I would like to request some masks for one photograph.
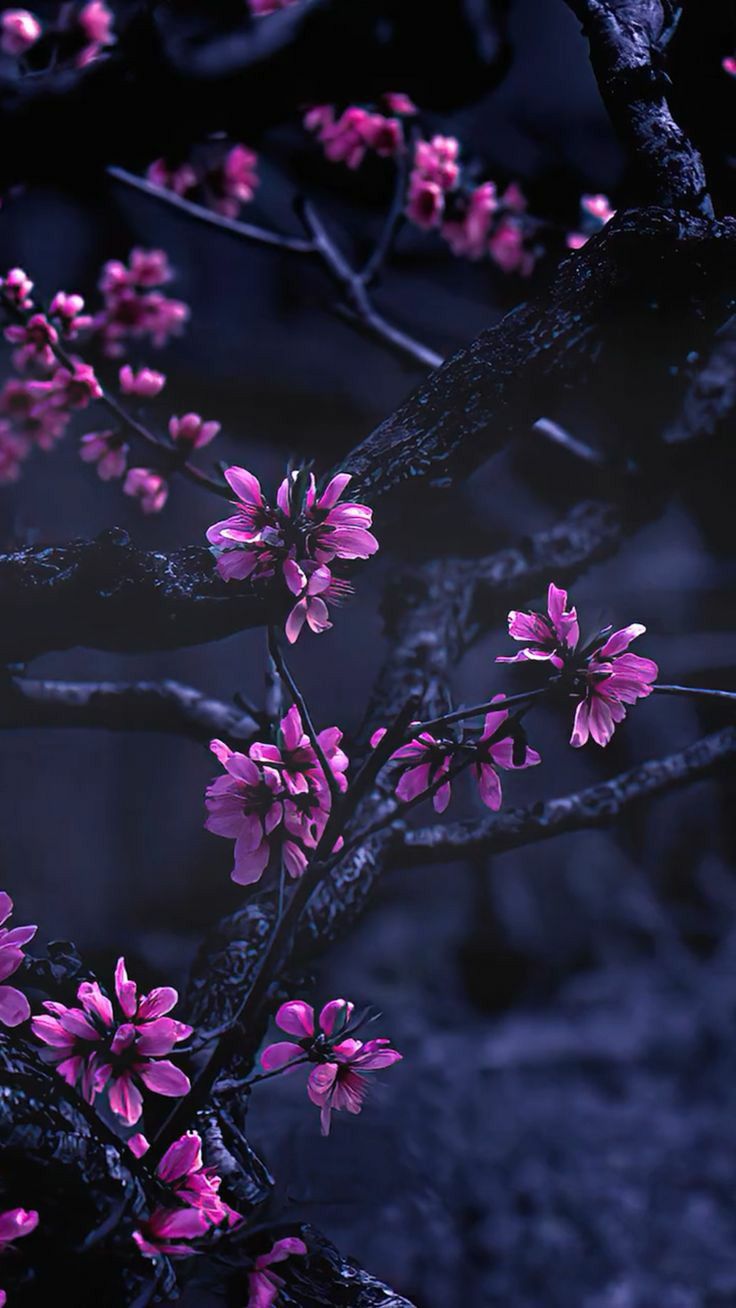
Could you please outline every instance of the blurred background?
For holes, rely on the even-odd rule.
[[[340,993],[382,1009],[381,1029],[405,1055],[358,1119],[338,1120],[327,1142],[297,1083],[273,1081],[252,1099],[251,1137],[279,1180],[270,1215],[308,1220],[421,1308],[484,1304],[526,1308],[709,1308],[736,1304],[736,1127],[733,1110],[736,920],[733,793],[721,777],[655,801],[609,831],[579,833],[481,863],[393,873],[382,882],[363,921],[324,961],[313,987],[321,1000]],[[195,410],[222,423],[216,457],[246,466],[273,487],[288,457],[312,457],[324,471],[394,409],[422,376],[331,313],[333,294],[320,270],[219,233],[111,182],[79,196],[59,187],[33,186],[0,213],[0,265],[25,267],[44,294],[63,288],[93,298],[100,264],[137,246],[164,248],[177,271],[171,293],[191,305],[192,319],[182,339],[142,360],[167,372],[167,389],[148,409],[163,425],[171,412]],[[19,920],[39,922],[39,939],[71,938],[103,977],[122,951],[139,982],[183,984],[205,927],[243,901],[229,877],[231,847],[203,831],[203,792],[215,768],[203,747],[169,736],[26,730],[0,734],[0,883],[14,894]],[[616,205],[625,182],[623,156],[604,113],[576,22],[559,0],[519,0],[510,13],[511,64],[499,87],[476,103],[430,121],[484,156],[491,176],[523,183],[537,211],[574,224],[580,192],[606,192]],[[736,687],[732,469],[704,460],[655,520],[571,589],[586,622],[645,623],[641,652],[658,660],[664,681]],[[575,499],[598,492],[562,453],[522,442],[486,463],[439,522],[402,520],[327,636],[300,640],[291,662],[319,725],[356,730],[385,651],[379,601],[398,558],[485,552],[555,522]],[[220,507],[188,484],[177,482],[164,513],[151,519],[79,460],[77,440],[69,436],[52,455],[35,455],[17,486],[0,491],[2,546],[88,537],[115,523],[143,547],[170,549],[200,541]],[[543,264],[530,285],[491,266],[455,260],[444,245],[406,230],[375,298],[402,326],[443,354],[464,343],[530,293],[550,272]],[[662,698],[639,705],[607,750],[567,748],[568,723],[545,709],[530,720],[530,738],[545,766],[509,779],[506,802],[520,805],[574,790],[690,742],[726,721],[722,710]],[[326,164],[301,131],[286,125],[261,142],[261,190],[245,217],[297,231],[289,201],[296,188],[309,190],[344,248],[363,250],[379,228],[387,181],[381,170],[359,181]],[[263,632],[248,632],[210,646],[142,657],[77,651],[38,658],[32,674],[84,679],[176,678],[229,700],[237,690],[258,702],[265,675]],[[454,672],[455,700],[473,702],[502,687],[521,689],[523,674],[493,665],[509,643],[501,627],[480,641]],[[610,420],[587,413],[577,433],[595,444]],[[459,787],[455,816],[479,814],[478,799]]]

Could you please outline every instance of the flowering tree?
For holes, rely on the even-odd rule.
[[[583,790],[552,798],[534,726],[545,713],[574,749],[603,749],[654,696],[694,696],[732,715],[736,691],[670,682],[648,653],[641,613],[624,613],[624,627],[580,612],[566,586],[645,525],[673,484],[674,455],[710,436],[733,415],[733,219],[715,216],[703,160],[673,112],[662,67],[680,8],[654,0],[567,0],[587,34],[599,87],[637,172],[628,204],[585,192],[566,222],[537,213],[516,177],[493,178],[460,140],[430,127],[430,71],[441,55],[424,33],[425,72],[397,91],[394,79],[407,32],[400,15],[387,51],[384,6],[368,4],[355,23],[374,60],[365,84],[347,88],[322,49],[345,5],[314,0],[259,4],[213,17],[206,6],[120,5],[120,12],[94,0],[51,16],[7,7],[0,16],[0,113],[14,130],[2,177],[9,206],[17,189],[70,164],[69,140],[84,138],[84,166],[240,239],[325,268],[348,320],[427,375],[409,399],[331,471],[291,464],[276,487],[263,486],[255,469],[215,462],[220,423],[172,397],[165,423],[147,416],[169,391],[152,353],[185,330],[189,308],[172,294],[176,274],[165,252],[134,247],[126,260],[104,263],[97,302],[39,283],[32,266],[5,269],[0,288],[9,371],[0,391],[0,482],[33,479],[33,460],[78,435],[80,460],[155,517],[182,477],[212,499],[206,542],[186,540],[177,552],[145,551],[115,530],[89,541],[27,546],[0,556],[1,724],[162,729],[208,744],[214,758],[201,816],[212,837],[232,842],[232,880],[243,889],[243,906],[219,924],[208,924],[185,997],[165,983],[142,995],[120,957],[113,977],[97,976],[72,947],[48,946],[46,957],[27,954],[35,926],[0,926],[1,1191],[0,1302],[48,1303],[59,1246],[65,1274],[104,1302],[139,1306],[214,1284],[240,1304],[406,1304],[340,1254],[313,1229],[263,1218],[273,1182],[246,1133],[249,1098],[286,1073],[324,1136],[336,1115],[370,1111],[370,1087],[403,1056],[350,999],[309,994],[309,962],[350,926],[390,867],[471,858],[614,820],[632,805],[714,772],[736,753],[733,725]],[[289,666],[290,646],[328,637],[400,512],[422,516],[440,486],[449,496],[483,461],[528,430],[596,478],[599,495],[571,505],[562,521],[498,552],[470,559],[438,557],[399,571],[386,600],[388,651],[357,739],[317,720]],[[541,267],[548,285],[447,361],[376,308],[373,286],[408,228],[470,262],[488,261],[519,288]],[[330,165],[351,174],[372,163],[389,170],[391,195],[378,237],[366,261],[349,262],[312,202],[296,197],[304,233],[283,233],[249,222],[266,128],[291,112]],[[269,669],[268,703],[254,708],[222,703],[179,683],[77,683],[33,678],[27,666],[41,654],[83,646],[104,651],[172,650],[214,642],[247,628],[263,628]],[[555,419],[568,388],[618,389],[621,325],[638,315],[647,322],[649,378],[667,391],[661,407],[636,419],[635,449],[599,450]],[[502,77],[506,44],[503,4],[470,18],[460,4],[448,6],[445,94],[450,104]],[[463,653],[506,612],[509,634],[468,707],[452,704],[451,671]],[[468,780],[488,814],[472,822],[437,822]],[[124,80],[139,96],[125,136],[105,113]],[[533,768],[539,803],[508,809],[519,771]],[[150,118],[153,64],[168,94],[165,126]],[[7,924],[14,904],[1,892],[0,919]],[[423,804],[427,826],[408,820]],[[287,93],[291,70],[308,70]],[[21,881],[14,896],[31,912]]]

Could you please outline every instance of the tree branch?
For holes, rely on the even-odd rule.
[[[631,807],[645,800],[702,779],[734,762],[736,758],[736,727],[726,727],[679,752],[641,764],[611,779],[576,793],[527,808],[507,810],[474,823],[457,823],[405,831],[391,853],[391,861],[401,867],[423,865],[502,852],[544,840],[560,834],[608,825]]]
[[[403,405],[341,463],[354,474],[362,495],[373,504],[407,484],[429,487],[462,479],[500,448],[511,433],[526,429],[541,412],[553,412],[555,396],[600,350],[603,328],[620,332],[621,320],[632,311],[646,315],[655,359],[657,332],[666,333],[668,352],[672,352],[672,320],[668,314],[657,315],[651,304],[676,282],[681,299],[700,306],[714,296],[720,301],[734,285],[736,219],[710,223],[697,216],[649,210],[624,214],[561,265],[547,294],[517,309],[438,369]],[[33,547],[0,557],[0,603],[4,618],[0,641],[0,660],[24,660],[42,652],[82,645],[101,649],[134,650],[169,648],[215,640],[248,627],[279,622],[286,614],[286,598],[245,584],[224,583],[218,578],[209,550],[195,547],[168,554],[137,550],[124,534],[107,532],[96,541],[49,547]]]
[[[673,5],[667,0],[565,0],[580,20],[590,43],[590,57],[606,107],[614,125],[631,148],[644,184],[644,197],[647,202],[683,208],[712,217],[713,211],[701,156],[672,116],[666,97],[669,81],[661,66],[661,47],[671,24],[673,8],[679,12],[683,5]]]
[[[205,695],[200,691],[172,680],[157,682],[77,682],[13,678],[8,685],[0,690],[0,728],[53,727],[162,732],[183,735],[205,744],[215,735],[240,745],[254,738],[260,725],[249,713]]]

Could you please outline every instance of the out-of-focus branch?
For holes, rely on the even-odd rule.
[[[439,367],[443,357],[391,323],[376,310],[367,288],[374,271],[372,264],[362,271],[356,271],[343,255],[311,204],[303,202],[298,206],[310,238],[301,240],[220,215],[211,210],[117,167],[110,167],[107,172],[111,177],[198,220],[244,240],[288,253],[315,257],[320,260],[343,294],[344,302],[336,306],[339,313],[378,341],[413,363],[428,369]],[[384,256],[379,242],[377,261]],[[393,225],[387,219],[387,230]]]
[[[731,316],[716,334],[711,351],[704,360],[698,360],[684,397],[680,414],[664,433],[665,444],[680,446],[714,435],[719,429],[725,429],[736,408],[736,316]]]
[[[34,680],[18,677],[0,688],[0,728],[53,727],[162,732],[183,735],[206,744],[214,736],[236,743],[248,742],[257,734],[260,724],[248,713],[206,695],[191,687],[172,680],[157,682],[80,682],[49,680]]]
[[[502,852],[541,841],[560,834],[607,825],[633,805],[706,777],[715,771],[732,765],[736,759],[736,727],[727,727],[676,753],[644,763],[607,781],[578,792],[527,808],[511,809],[473,823],[460,823],[427,827],[404,832],[391,852],[391,861],[402,867],[449,861]]]
[[[685,208],[711,217],[713,213],[702,158],[673,117],[665,95],[669,84],[661,64],[662,47],[673,22],[673,11],[678,12],[683,6],[666,0],[565,0],[578,17],[589,40],[591,60],[606,107],[617,130],[630,146],[644,184],[645,200],[675,208]]]

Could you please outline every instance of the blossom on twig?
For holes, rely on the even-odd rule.
[[[382,1037],[365,1042],[351,1038],[349,1026],[354,1009],[353,1004],[343,999],[334,999],[322,1008],[317,1023],[313,1007],[303,1001],[287,1001],[278,1009],[274,1020],[282,1031],[296,1038],[292,1041],[280,1041],[266,1047],[261,1054],[260,1064],[267,1073],[280,1070],[300,1058],[316,1064],[308,1077],[307,1092],[312,1102],[319,1107],[322,1133],[329,1134],[332,1111],[345,1110],[355,1115],[361,1111],[368,1089],[367,1073],[383,1069],[401,1060],[403,1055],[390,1047],[390,1041]]]
[[[277,1303],[279,1292],[284,1283],[283,1279],[273,1269],[274,1264],[279,1264],[294,1256],[305,1256],[308,1252],[306,1244],[299,1237],[283,1237],[275,1242],[269,1251],[255,1257],[253,1268],[248,1277],[248,1288],[249,1296],[245,1308],[270,1308]]]
[[[39,1213],[34,1210],[27,1210],[19,1207],[0,1212],[0,1254],[11,1247],[15,1240],[28,1236],[37,1228],[39,1220]],[[7,1302],[6,1292],[0,1288],[0,1308],[4,1308]]]
[[[127,977],[124,959],[119,958],[115,972],[115,1002],[111,1001],[96,982],[82,981],[76,994],[81,1007],[71,1007],[55,1001],[45,1001],[44,1006],[48,1015],[35,1015],[31,1024],[34,1035],[49,1047],[43,1054],[70,1086],[78,1087],[86,1103],[93,1104],[98,1094],[107,1089],[110,1110],[127,1125],[134,1125],[141,1117],[143,1101],[140,1085],[154,1093],[171,1097],[179,1097],[189,1092],[190,1083],[186,1074],[166,1057],[176,1045],[191,1034],[191,1027],[167,1016],[178,1000],[178,993],[173,987],[159,987],[140,997],[135,983]]]
[[[133,1238],[142,1254],[152,1257],[162,1255],[181,1257],[197,1252],[189,1242],[224,1224],[232,1228],[242,1220],[242,1216],[221,1199],[219,1192],[221,1180],[213,1168],[204,1167],[202,1156],[202,1139],[196,1131],[188,1131],[166,1150],[156,1168],[156,1177],[171,1190],[176,1205],[159,1204],[140,1228],[133,1232]],[[130,1144],[137,1157],[143,1156],[149,1146],[144,1136],[136,1136]]]

